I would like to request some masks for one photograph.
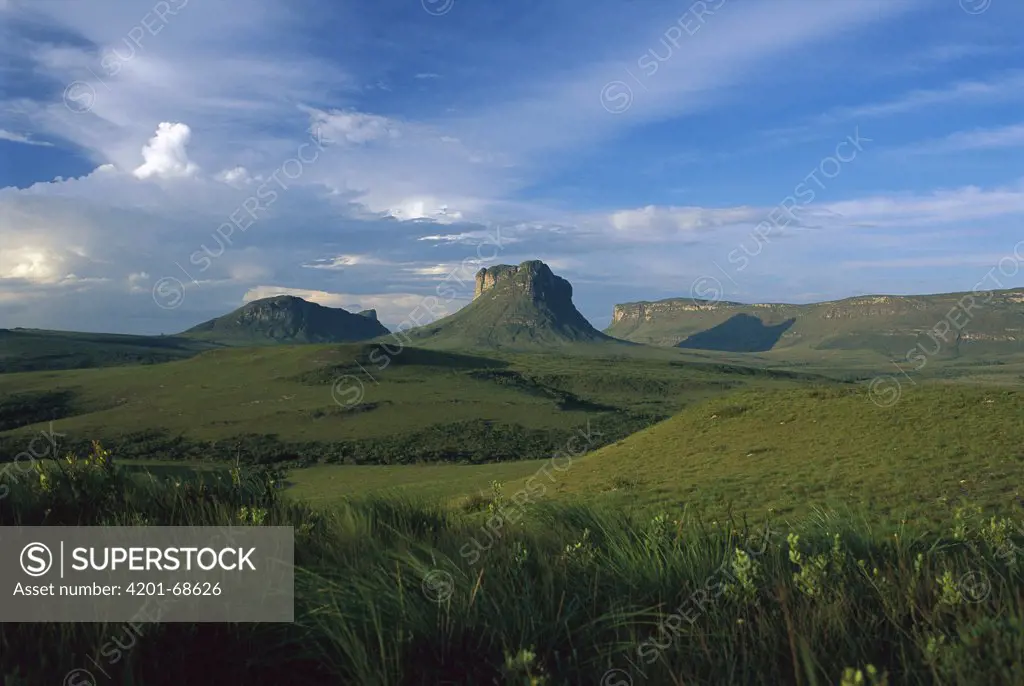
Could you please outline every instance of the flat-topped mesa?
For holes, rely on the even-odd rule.
[[[713,311],[744,306],[739,303],[723,301],[716,301],[693,299],[672,299],[656,302],[639,302],[618,304],[614,306],[612,323],[623,321],[631,321],[636,322],[649,321],[656,316],[680,312],[700,312]]]
[[[438,321],[409,332],[409,336],[428,345],[452,347],[488,347],[509,349],[558,346],[581,343],[606,343],[612,341],[609,337],[596,330],[576,308],[572,300],[573,289],[567,280],[556,275],[542,261],[530,260],[516,266],[498,265],[482,269],[476,275],[473,301],[454,313]]]
[[[500,265],[482,269],[476,274],[473,300],[477,299],[485,293],[494,290],[501,292],[519,293],[531,296],[535,300],[572,302],[572,287],[568,281],[555,275],[546,264],[538,260],[525,261],[518,266]]]
[[[1009,290],[911,295],[870,294],[829,301],[801,304],[771,303],[741,304],[725,301],[715,302],[682,298],[622,303],[615,306],[612,322],[604,333],[633,342],[657,345],[737,352],[759,352],[780,347],[801,347],[813,350],[871,350],[889,355],[903,345],[908,349],[923,337],[940,338],[948,344],[949,354],[971,353],[970,345],[962,349],[959,344],[978,341],[1007,344],[1007,350],[1014,350],[1012,344],[1024,341],[1024,287]]]

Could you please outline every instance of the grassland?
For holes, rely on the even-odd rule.
[[[633,684],[718,683],[767,684],[918,684],[1015,685],[1024,681],[1024,601],[1021,594],[1024,533],[1019,520],[983,518],[964,508],[935,528],[911,523],[894,531],[823,517],[794,523],[729,521],[709,526],[691,518],[635,518],[615,508],[535,502],[514,519],[506,516],[501,498],[464,512],[397,499],[357,499],[326,510],[280,498],[280,492],[187,482],[174,487],[129,476],[114,465],[75,462],[40,482],[20,481],[0,504],[0,525],[87,525],[143,521],[155,525],[239,525],[239,507],[258,508],[264,525],[291,525],[296,529],[296,620],[295,624],[230,625],[142,624],[128,642],[121,625],[0,625],[0,676],[6,686],[60,683],[71,670],[99,663],[115,683],[154,686],[179,683],[310,684]],[[116,662],[102,650],[121,640]]]
[[[871,403],[867,389],[824,386],[773,391],[746,390],[687,408],[671,419],[573,461],[571,468],[562,478],[564,495],[606,499],[621,506],[647,506],[675,511],[687,506],[719,519],[730,511],[760,518],[771,512],[780,517],[806,516],[815,508],[843,510],[881,522],[945,516],[948,504],[965,495],[996,512],[1024,511],[1021,487],[1024,462],[1024,395],[1015,390],[946,383],[934,383],[907,390],[891,407]],[[522,487],[522,481],[508,484],[510,491]]]
[[[1024,397],[1017,390],[935,382],[908,390],[894,405],[885,407],[872,403],[866,387],[824,384],[779,389],[750,387],[694,404],[667,420],[591,452],[583,434],[541,459],[470,465],[322,465],[288,470],[286,497],[330,508],[364,496],[398,497],[459,507],[492,493],[496,481],[507,498],[529,490],[529,483],[543,482],[549,497],[560,502],[592,504],[640,517],[686,512],[712,522],[732,516],[797,521],[820,511],[840,512],[848,519],[891,528],[907,521],[932,525],[947,519],[958,500],[966,497],[994,516],[1024,515],[1021,487],[1024,468]],[[190,469],[226,469],[222,464],[136,460],[130,466],[181,477]]]
[[[865,382],[889,361],[866,351],[834,351],[822,356],[739,355],[626,346],[576,345],[545,353],[405,349],[389,355],[377,344],[219,349],[163,365],[0,374],[0,448],[9,459],[43,429],[63,433],[57,450],[35,462],[51,476],[0,469],[0,524],[238,524],[242,505],[265,512],[264,525],[293,525],[298,535],[296,623],[288,625],[145,625],[111,671],[114,684],[206,683],[626,685],[696,683],[791,684],[1018,684],[1024,682],[1024,507],[1019,490],[1024,472],[1024,406],[1018,358],[938,359],[881,394]],[[119,625],[5,625],[0,628],[0,677],[11,686],[56,683],[124,631]],[[73,487],[49,459],[68,450],[81,452],[91,439],[107,440],[117,456],[113,467],[74,465]],[[233,483],[227,468],[235,460],[274,466]]]
[[[670,350],[623,355],[599,345],[547,354],[459,354],[405,348],[390,356],[381,345],[313,345],[212,350],[186,360],[159,365],[0,375],[0,414],[23,414],[25,421],[0,435],[0,453],[12,458],[30,435],[51,420],[69,447],[83,448],[93,439],[103,439],[123,457],[234,459],[236,455],[262,462],[385,464],[411,462],[485,462],[545,458],[589,421],[610,441],[661,420],[689,404],[748,385],[794,385],[800,379],[786,374],[708,362]]]
[[[217,350],[163,365],[0,375],[0,449],[11,459],[43,428],[62,433],[60,449],[85,450],[92,439],[102,439],[123,460],[149,464],[158,470],[220,468],[236,459],[288,467],[289,496],[327,506],[368,493],[458,502],[490,491],[494,481],[513,494],[582,433],[592,436],[572,459],[572,469],[552,482],[552,494],[646,512],[687,508],[714,520],[735,513],[800,518],[817,507],[848,511],[877,523],[946,516],[950,499],[966,494],[996,512],[1007,513],[1017,506],[1024,467],[1024,405],[1014,386],[1022,367],[1014,358],[991,364],[968,360],[938,362],[902,380],[901,396],[893,407],[874,404],[868,385],[839,380],[869,376],[875,358],[853,354],[817,361],[782,359],[775,353],[730,356],[707,352],[580,345],[550,353],[458,353],[407,348],[389,356],[377,345],[320,345]]]
[[[0,329],[0,374],[5,373],[146,364],[152,364],[187,358],[216,346],[204,342],[171,336],[145,336],[22,329]]]

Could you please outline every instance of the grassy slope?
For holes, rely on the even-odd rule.
[[[1004,389],[932,383],[907,390],[894,406],[882,408],[870,402],[865,389],[804,388],[775,392],[747,391],[688,408],[673,418],[575,461],[563,478],[566,495],[661,507],[692,506],[720,517],[730,505],[738,512],[801,514],[814,507],[848,508],[883,518],[932,514],[946,508],[941,499],[953,499],[965,492],[984,505],[1005,510],[1020,494],[1024,463],[1024,394]],[[522,481],[507,485],[509,492],[522,486]]]
[[[873,406],[863,385],[819,397],[801,381],[767,377],[728,363],[739,359],[797,366],[777,355],[727,355],[633,346],[612,357],[604,345],[576,345],[559,353],[495,354],[486,359],[405,349],[383,371],[365,361],[366,346],[323,345],[210,351],[192,359],[163,365],[6,375],[0,376],[0,398],[15,393],[72,394],[72,416],[54,422],[54,428],[71,439],[112,438],[141,429],[164,428],[196,439],[228,441],[242,433],[278,433],[283,439],[325,442],[404,435],[461,420],[490,420],[538,429],[572,430],[603,414],[588,407],[562,406],[557,397],[518,383],[499,383],[486,373],[520,373],[549,391],[557,388],[587,402],[659,415],[682,415],[594,455],[576,459],[569,475],[560,479],[553,491],[653,507],[687,504],[721,513],[729,502],[744,511],[805,512],[811,505],[872,506],[881,516],[897,516],[896,507],[923,512],[936,497],[956,495],[961,478],[989,504],[1002,504],[1024,475],[1016,446],[1024,439],[1018,395],[963,383],[939,386],[925,380],[949,374],[959,382],[979,378],[1013,385],[1022,370],[1018,362],[990,366],[937,364],[923,371],[919,387],[904,381],[904,397],[893,409]],[[538,462],[473,466],[325,466],[292,472],[294,494],[322,501],[391,490],[443,498],[477,494],[493,480],[508,482],[507,492],[539,469]],[[365,412],[340,413],[331,392],[333,378],[349,373],[363,384]],[[849,356],[832,365],[817,359],[808,369],[849,373]],[[38,425],[0,433],[0,438],[30,434]],[[323,374],[320,384],[298,381],[304,375]],[[361,358],[366,374],[352,363]]]
[[[514,519],[497,518],[498,537],[485,530],[495,516],[460,514],[398,500],[373,500],[347,504],[330,513],[278,500],[276,489],[236,489],[228,484],[172,487],[124,477],[117,469],[77,463],[50,472],[46,484],[22,481],[0,503],[0,526],[85,525],[145,522],[153,526],[253,525],[242,506],[258,513],[263,524],[295,527],[295,623],[238,624],[129,624],[0,624],[0,682],[10,686],[83,682],[83,665],[119,684],[365,684],[369,685],[504,684],[725,684],[771,685],[878,684],[998,686],[1024,683],[1024,609],[1020,560],[1024,546],[1018,517],[997,521],[948,519],[930,532],[916,527],[880,530],[837,519],[745,528],[732,522],[705,529],[689,519],[634,519],[613,508],[535,505]],[[852,673],[870,665],[887,681],[857,680]]]
[[[213,347],[208,343],[172,336],[141,336],[113,334],[18,329],[14,330],[0,330],[0,373],[68,369],[164,362],[186,358]]]
[[[524,460],[520,461],[479,465],[320,465],[292,470],[288,473],[286,494],[294,500],[319,506],[335,506],[351,498],[399,496],[404,499],[431,502],[448,501],[453,498],[491,494],[491,481],[508,482],[527,477],[543,466],[545,460]],[[230,464],[139,459],[118,461],[119,465],[132,471],[148,473],[157,477],[184,480],[199,474],[214,478],[228,479]]]
[[[538,460],[482,465],[362,466],[327,465],[290,471],[291,496],[332,506],[352,497],[393,493],[435,500],[458,500],[488,492],[492,481],[502,482],[508,498],[533,477],[547,485],[546,493],[558,499],[606,502],[618,508],[675,511],[684,507],[720,519],[731,506],[735,512],[760,516],[770,510],[783,517],[801,516],[817,508],[845,511],[887,524],[905,517],[931,519],[947,515],[950,503],[965,495],[992,511],[1004,512],[1022,500],[1020,490],[1024,475],[1024,398],[1012,390],[935,382],[906,390],[896,405],[884,408],[870,403],[866,387],[791,387],[787,389],[754,386],[693,404],[673,418],[588,455],[573,458],[567,473],[551,469],[569,464],[558,450],[558,461]]]
[[[365,345],[316,345],[210,351],[190,359],[162,365],[0,375],[0,396],[11,394],[70,392],[75,415],[54,421],[54,429],[73,439],[111,439],[142,430],[161,429],[197,440],[231,440],[243,434],[277,434],[282,440],[321,442],[400,436],[455,422],[488,420],[500,424],[561,431],[584,425],[605,407],[666,416],[684,406],[748,383],[793,383],[686,361],[703,359],[674,351],[644,350],[637,346],[623,348],[632,354],[612,357],[594,347],[590,353],[507,355],[499,359],[468,357],[403,349],[386,366],[368,361]],[[526,375],[544,389],[501,382],[487,373],[498,368]],[[335,402],[335,394],[344,401],[363,391],[362,403],[347,412]],[[584,403],[560,403],[558,393],[576,394]],[[39,428],[29,426],[15,430],[25,435]]]

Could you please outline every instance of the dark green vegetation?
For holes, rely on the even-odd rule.
[[[414,345],[455,349],[528,349],[540,346],[562,346],[579,343],[611,343],[615,341],[593,328],[572,304],[572,287],[569,282],[553,274],[548,266],[539,261],[527,261],[518,266],[500,265],[481,270],[476,276],[474,300],[456,313],[408,333]]]
[[[232,345],[269,345],[281,343],[324,343],[368,340],[388,333],[388,329],[377,321],[375,311],[369,310],[354,314],[340,308],[325,307],[294,296],[281,295],[252,301],[234,311],[191,328],[180,335],[187,337]]]
[[[210,344],[173,336],[144,336],[37,330],[33,329],[0,329],[0,373],[71,369],[125,365],[152,364],[187,358],[212,347]]]
[[[0,431],[5,431],[25,426],[62,418],[73,413],[71,405],[73,394],[68,391],[43,392],[16,394],[0,397]]]
[[[70,670],[99,662],[115,683],[156,685],[185,683],[264,684],[644,684],[702,683],[787,684],[918,684],[1015,685],[1024,682],[1024,601],[1021,594],[1024,535],[1018,518],[992,517],[964,506],[950,512],[941,526],[883,530],[823,516],[796,524],[728,522],[707,526],[681,512],[638,518],[623,510],[535,502],[518,511],[498,492],[473,510],[461,512],[406,500],[358,500],[325,512],[282,500],[270,474],[240,475],[239,481],[189,481],[173,486],[124,473],[108,461],[86,465],[78,461],[43,467],[48,479],[18,482],[0,503],[0,525],[150,524],[155,525],[243,525],[241,507],[255,508],[263,525],[294,525],[296,534],[296,622],[292,624],[142,624],[135,633],[125,624],[4,624],[0,629],[0,675],[7,686],[59,683]],[[121,645],[116,663],[110,659],[110,646]],[[878,679],[858,682],[856,671]]]
[[[427,461],[475,463],[544,458],[561,449],[574,434],[592,426],[594,449],[669,416],[690,403],[751,384],[793,385],[796,379],[769,371],[753,376],[691,360],[673,351],[651,351],[651,355],[610,356],[605,346],[565,349],[558,353],[472,355],[371,344],[216,349],[183,361],[144,367],[122,367],[0,376],[0,398],[13,394],[19,403],[34,402],[34,414],[24,414],[21,426],[0,434],[0,458],[12,459],[50,419],[66,447],[80,449],[99,438],[125,458],[241,460],[252,462],[395,464]]]
[[[1024,289],[1008,290],[916,296],[862,296],[843,300],[803,305],[718,302],[682,298],[616,305],[608,335],[640,343],[714,350],[758,352],[776,349],[788,355],[833,350],[862,350],[913,363],[919,356],[950,358],[980,354],[1024,353]],[[920,345],[920,353],[908,356],[908,352]]]

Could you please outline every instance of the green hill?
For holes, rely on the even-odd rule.
[[[895,522],[903,516],[937,516],[961,497],[1003,511],[1024,505],[1021,483],[1024,469],[1024,395],[1018,391],[958,384],[930,383],[907,389],[898,402],[887,408],[872,403],[862,387],[812,386],[778,390],[750,389],[691,406],[667,420],[574,461],[566,477],[557,485],[560,492],[592,502],[602,498],[630,506],[644,503],[673,510],[687,506],[720,519],[731,507],[736,513],[802,515],[816,507],[852,510]],[[511,484],[505,489],[513,493],[520,484]]]
[[[477,273],[473,302],[457,312],[426,326],[411,330],[408,334],[415,344],[431,347],[462,348],[516,349],[614,342],[612,338],[594,329],[572,303],[572,286],[568,281],[553,274],[549,267],[541,261],[526,261],[518,266],[500,265],[484,269]]]
[[[1024,288],[975,294],[964,293],[912,296],[866,296],[806,305],[780,304],[750,304],[683,299],[628,303],[615,306],[612,323],[604,333],[638,343],[733,352],[866,350],[913,363],[922,356],[952,358],[962,355],[1024,353]]]
[[[349,342],[367,340],[389,333],[388,329],[378,322],[375,311],[369,310],[355,314],[340,308],[332,308],[309,302],[295,296],[281,295],[253,301],[230,313],[195,326],[180,334],[184,337],[235,345],[267,345],[281,343],[316,343]]]

